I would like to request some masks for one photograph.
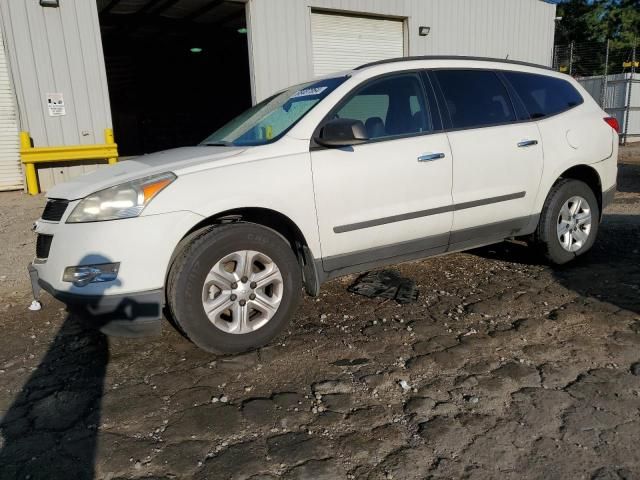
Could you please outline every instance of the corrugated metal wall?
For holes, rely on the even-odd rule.
[[[23,174],[20,162],[17,111],[10,73],[7,52],[5,46],[2,25],[0,25],[0,190],[13,190],[23,188]]]
[[[250,41],[252,46],[252,69],[255,87],[254,98],[259,101],[279,89],[313,77],[312,60],[311,9],[326,9],[358,14],[402,17],[407,19],[409,55],[471,55],[514,59],[551,66],[553,48],[555,5],[535,0],[249,0]],[[426,38],[418,35],[418,26],[430,26],[432,31]]]
[[[622,137],[625,131],[627,135],[626,142],[640,142],[640,74],[623,73],[621,74],[613,74],[608,76],[606,90],[603,92],[605,78],[601,76],[597,76],[577,78],[577,80],[587,91],[603,108],[607,112],[618,120]],[[628,95],[631,88],[631,96]]]
[[[112,126],[105,69],[96,2],[91,0],[62,0],[59,8],[42,8],[37,0],[0,0],[0,8],[11,64],[20,116],[20,128],[29,132],[36,146],[51,146],[104,143],[104,129]],[[44,191],[50,186],[96,168],[95,164],[77,164],[73,166],[59,165],[39,169],[40,184]],[[47,93],[63,93],[67,115],[56,117],[49,116],[46,100]]]

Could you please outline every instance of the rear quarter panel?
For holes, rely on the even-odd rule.
[[[576,83],[574,84],[586,100],[582,105],[560,114],[537,122],[540,132],[543,146],[544,164],[541,186],[535,204],[537,213],[542,210],[547,194],[553,185],[564,172],[572,167],[579,165],[589,165],[599,173],[603,190],[606,190],[615,184],[615,174],[617,159],[617,135],[611,127],[603,120],[606,115],[583,89]]]

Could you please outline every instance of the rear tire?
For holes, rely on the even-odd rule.
[[[213,353],[236,353],[259,347],[269,342],[285,328],[300,302],[302,282],[299,264],[288,242],[275,231],[258,225],[243,223],[210,228],[197,235],[177,256],[172,266],[167,283],[167,300],[170,314],[186,336],[199,347]]]
[[[556,265],[562,265],[589,251],[595,242],[598,230],[600,218],[600,208],[594,193],[588,185],[581,181],[573,179],[562,179],[553,186],[546,199],[539,221],[538,227],[534,235],[535,242],[540,251],[549,262]]]

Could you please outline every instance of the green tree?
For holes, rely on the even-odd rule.
[[[560,44],[592,42],[596,41],[603,42],[607,39],[612,40],[614,48],[629,48],[640,40],[640,0],[562,0],[558,5],[557,15],[563,18],[558,22],[556,34],[556,43]]]
[[[581,43],[592,41],[593,19],[595,12],[594,5],[590,2],[586,0],[566,0],[559,3],[557,10],[557,16],[561,18],[557,23],[555,43],[557,44],[564,45],[572,42]]]

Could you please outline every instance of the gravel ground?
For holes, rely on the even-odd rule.
[[[337,479],[499,478],[504,479],[640,479],[640,145],[623,151],[618,196],[605,215],[597,244],[589,255],[562,269],[547,268],[523,244],[508,242],[471,252],[401,265],[397,270],[416,281],[421,292],[417,303],[406,305],[346,293],[355,276],[327,283],[318,299],[306,298],[289,330],[270,346],[243,355],[217,357],[198,350],[166,325],[161,337],[138,340],[107,338],[67,316],[63,306],[46,296],[41,312],[28,312],[29,293],[25,267],[35,248],[29,225],[39,214],[44,200],[15,193],[0,194],[0,312],[0,431],[0,478],[56,478]]]

